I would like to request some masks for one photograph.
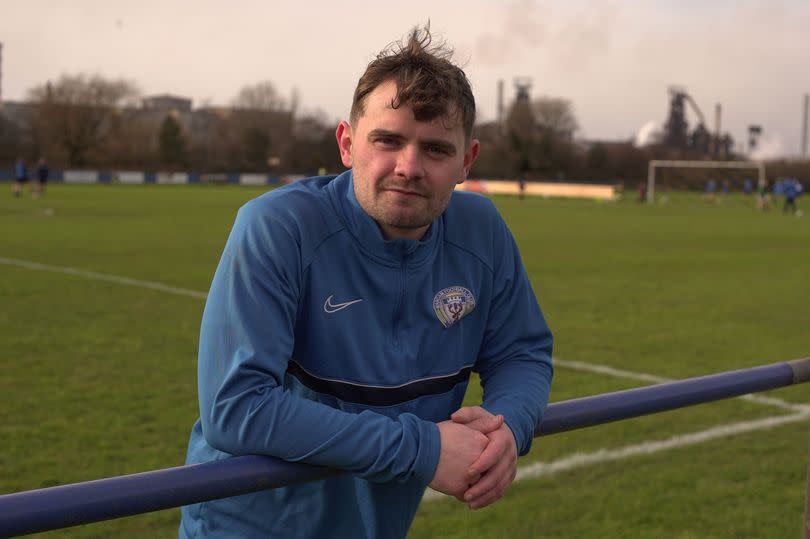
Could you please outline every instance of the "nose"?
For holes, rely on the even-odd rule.
[[[424,177],[423,157],[419,148],[414,145],[409,144],[402,147],[402,149],[398,152],[395,170],[395,174],[410,179],[418,179]]]

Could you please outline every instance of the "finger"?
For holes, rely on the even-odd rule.
[[[463,407],[451,414],[451,419],[455,422],[465,424],[485,415],[492,415],[479,406],[470,406],[468,407]]]
[[[451,495],[461,502],[466,503],[466,501],[464,498],[464,494],[468,491],[471,486],[480,480],[481,476],[479,475],[474,477],[468,481],[465,477],[465,480],[457,483],[451,487],[449,491],[444,493]]]
[[[500,480],[499,474],[493,472],[482,476],[481,480],[468,489],[463,494],[463,500],[468,503],[469,503],[483,497],[496,488]]]
[[[484,474],[503,460],[507,447],[505,443],[501,440],[495,439],[489,443],[475,461],[471,464],[467,470],[467,476],[468,478],[478,474]]]
[[[467,502],[471,510],[480,509],[492,504],[504,496],[509,486],[509,482],[501,482],[494,488],[478,498]]]
[[[469,508],[473,510],[480,509],[488,506],[497,501],[505,495],[505,492],[497,491],[494,490],[481,497],[477,499],[470,502],[466,502]]]
[[[470,489],[464,495],[464,499],[472,510],[484,507],[503,497],[514,479],[515,473],[507,470],[498,474],[498,477],[491,488],[477,496],[470,496]]]
[[[468,502],[478,498],[494,488],[501,482],[505,481],[507,482],[511,481],[511,464],[505,461],[501,461],[497,465],[492,467],[488,472],[482,475],[480,480],[472,485],[464,494],[464,499]]]

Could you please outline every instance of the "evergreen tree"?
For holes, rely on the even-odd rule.
[[[184,166],[186,161],[186,142],[180,125],[173,115],[169,114],[164,119],[161,126],[159,134],[159,145],[160,159],[162,164],[172,166]]]

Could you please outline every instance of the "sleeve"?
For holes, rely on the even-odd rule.
[[[481,352],[476,365],[484,392],[482,407],[494,414],[502,414],[515,437],[519,455],[524,455],[530,450],[535,431],[547,406],[553,373],[552,360],[553,337],[540,308],[524,267],[515,241],[503,220],[499,216],[500,227],[495,239],[494,296],[490,309]]]
[[[250,203],[240,210],[215,274],[202,318],[199,349],[198,380],[199,400],[203,435],[210,446],[230,454],[264,454],[288,460],[343,469],[375,482],[421,480],[426,486],[434,475],[439,456],[439,433],[436,425],[405,413],[394,419],[367,410],[355,415],[295,395],[285,389],[283,381],[294,343],[294,328],[300,295],[302,264],[300,243],[280,219],[264,216]]]

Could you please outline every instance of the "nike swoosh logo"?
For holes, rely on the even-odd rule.
[[[361,299],[359,299],[341,303],[336,304],[332,303],[333,295],[330,295],[326,300],[324,304],[324,311],[327,313],[333,313],[344,309],[349,306],[364,301]]]

